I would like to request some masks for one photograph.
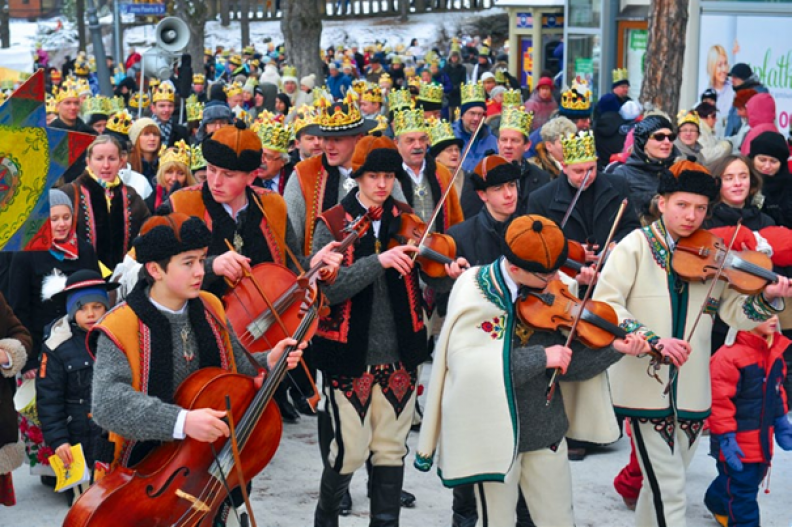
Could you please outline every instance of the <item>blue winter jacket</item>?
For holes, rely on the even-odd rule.
[[[485,156],[488,150],[492,150],[497,153],[498,150],[497,139],[490,129],[488,125],[484,124],[481,129],[478,136],[474,141],[469,153],[462,165],[463,171],[473,171],[477,165]],[[453,123],[453,130],[456,137],[464,140],[463,151],[466,147],[471,138],[471,134],[464,129],[461,118]]]

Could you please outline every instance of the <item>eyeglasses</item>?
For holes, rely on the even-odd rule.
[[[660,142],[667,140],[672,143],[677,137],[677,134],[673,133],[667,133],[669,134],[661,133],[655,133],[650,135],[650,138]]]

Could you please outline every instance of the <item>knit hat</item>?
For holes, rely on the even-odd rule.
[[[223,126],[202,141],[203,154],[207,162],[218,167],[234,171],[251,172],[257,169],[261,165],[262,147],[261,142],[256,133],[248,129],[243,121],[239,120],[233,125]]]
[[[352,175],[353,178],[357,179],[367,172],[392,172],[397,174],[403,170],[402,163],[402,158],[398,151],[391,148],[377,148],[370,151],[366,157],[364,162]]]
[[[233,115],[231,109],[225,104],[219,103],[221,104],[214,104],[204,107],[202,118],[202,124],[207,124],[217,120],[226,120],[229,124],[233,119]]]
[[[747,64],[743,63],[738,63],[734,65],[729,73],[729,76],[738,78],[742,80],[746,80],[750,78],[753,74],[752,70]]]
[[[498,155],[492,155],[482,159],[475,168],[471,177],[475,190],[485,190],[491,187],[498,186],[511,181],[515,181],[519,179],[521,175],[521,170],[516,164],[512,164],[506,159]]]
[[[153,216],[143,225],[138,236],[134,241],[135,256],[138,263],[157,262],[168,259],[181,253],[206,247],[211,243],[211,233],[203,221],[196,217],[177,212],[164,216]]]
[[[623,119],[631,121],[634,120],[640,116],[642,111],[640,104],[635,101],[630,100],[624,103],[619,110],[619,114]]]
[[[71,199],[62,191],[58,189],[49,189],[49,200],[50,208],[57,206],[66,206],[73,212],[73,203]]]
[[[748,102],[752,97],[758,93],[755,89],[744,89],[742,90],[737,90],[734,97],[733,101],[732,106],[736,108],[745,108]]]
[[[786,162],[789,155],[789,148],[782,134],[770,131],[766,131],[759,135],[751,141],[749,156],[752,159],[758,155],[763,155],[770,156],[782,162],[782,164]]]
[[[315,82],[316,76],[315,74],[310,74],[300,79],[300,85],[306,86],[309,90],[313,90],[315,86]]]
[[[128,136],[130,141],[133,146],[137,144],[137,141],[144,128],[148,126],[156,126],[159,130],[159,127],[155,121],[150,118],[145,117],[139,119],[133,123],[129,130]]]
[[[495,75],[493,73],[489,72],[484,72],[486,73],[483,73],[480,79],[482,82],[490,79],[494,80],[495,79]]]
[[[524,215],[516,218],[510,223],[506,231],[503,247],[504,255],[509,262],[529,272],[548,273],[555,271],[566,261],[568,253],[568,245],[565,235],[558,225],[550,219],[537,215]]]
[[[392,139],[385,136],[381,136],[367,135],[359,140],[356,144],[354,152],[351,161],[352,168],[356,171],[358,169],[363,165],[370,152],[376,149],[388,148],[393,150],[397,150],[396,144]]]
[[[77,312],[82,306],[92,302],[97,302],[103,304],[108,310],[110,307],[110,301],[107,292],[116,289],[121,284],[117,283],[108,283],[104,280],[99,272],[93,270],[86,269],[75,272],[68,277],[65,283],[65,288],[60,292],[52,297],[53,299],[61,302],[65,301],[66,309],[69,319],[73,321]]]
[[[718,95],[717,97],[717,92],[712,88],[708,88],[701,94],[701,99],[711,99],[715,101],[717,101]]]
[[[536,88],[537,89],[543,86],[545,86],[552,89],[553,87],[553,82],[551,78],[549,77],[541,77],[537,83]]]
[[[660,179],[657,193],[661,195],[672,194],[678,192],[683,192],[702,195],[708,198],[712,203],[719,196],[720,180],[715,178],[705,171],[687,169],[679,171],[677,176],[670,172],[664,172]]]
[[[674,127],[669,119],[662,115],[653,114],[645,116],[640,122],[635,125],[634,130],[634,137],[635,145],[643,152],[646,144],[651,135],[658,130],[666,128],[673,131]]]
[[[706,102],[702,102],[697,105],[694,110],[699,116],[699,117],[703,119],[708,117],[717,113],[717,107],[710,103]]]

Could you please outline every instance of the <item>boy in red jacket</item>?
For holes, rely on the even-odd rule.
[[[725,343],[711,359],[712,392],[711,437],[711,455],[717,459],[718,475],[706,492],[704,503],[723,527],[736,527],[760,526],[760,518],[757,500],[758,489],[768,470],[772,458],[773,436],[783,450],[792,450],[792,426],[787,417],[787,396],[783,386],[787,368],[782,355],[792,342],[780,334],[778,317],[774,316],[751,331],[730,331]]]

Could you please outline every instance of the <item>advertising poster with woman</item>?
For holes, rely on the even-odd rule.
[[[792,33],[788,32],[792,17],[781,16],[719,15],[704,13],[701,18],[698,94],[711,87],[717,92],[718,124],[716,128],[717,133],[723,133],[723,126],[734,98],[734,93],[728,74],[732,66],[737,63],[744,63],[749,65],[760,83],[764,85],[775,99],[776,107],[776,124],[782,132],[788,129],[792,115]]]

